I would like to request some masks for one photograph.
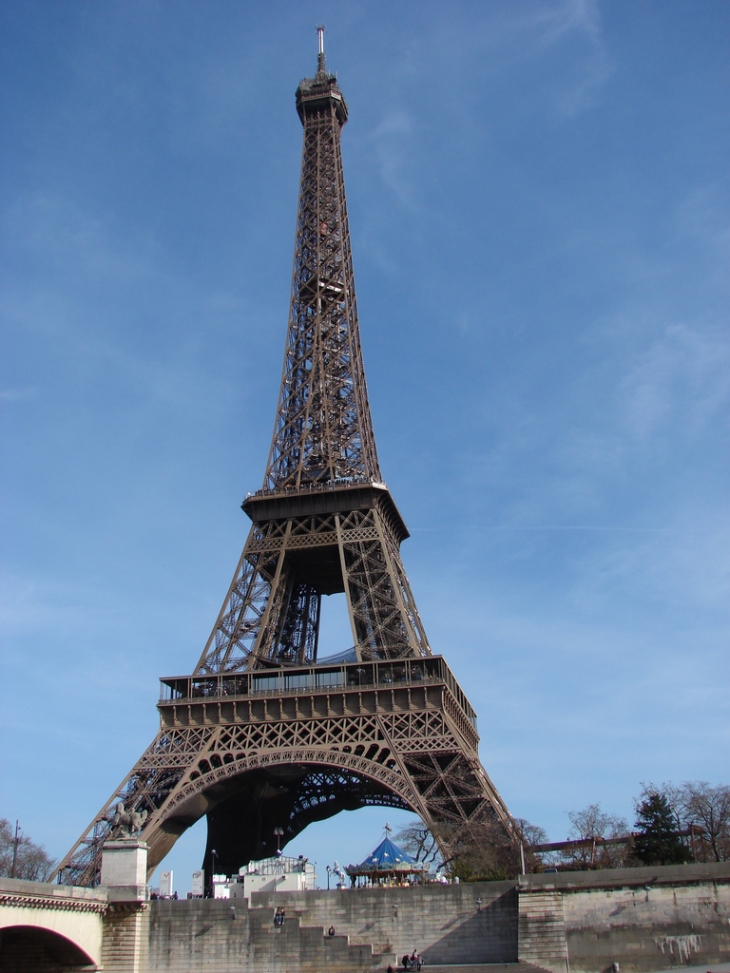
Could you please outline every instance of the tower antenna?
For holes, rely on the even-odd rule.
[[[325,25],[321,25],[316,28],[318,36],[318,54],[317,73],[325,73],[324,35],[326,30]]]

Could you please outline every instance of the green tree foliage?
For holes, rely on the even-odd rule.
[[[42,846],[36,844],[23,834],[19,834],[16,860],[15,877],[31,881],[43,881],[47,879],[55,867],[55,863],[46,852]],[[15,847],[15,829],[7,819],[0,819],[0,877],[10,877],[13,869],[13,862]]]
[[[644,865],[662,865],[681,864],[692,860],[689,850],[679,833],[681,823],[666,793],[645,789],[643,797],[636,805],[637,819],[635,823],[636,832],[633,851],[634,857]]]

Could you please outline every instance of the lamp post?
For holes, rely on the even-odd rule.
[[[327,889],[330,890],[330,880],[332,869],[330,865],[326,865],[327,877]]]
[[[277,857],[281,857],[281,850],[280,845],[281,839],[284,834],[283,828],[279,827],[275,827],[272,833],[276,836],[277,842],[277,851],[276,853]]]
[[[15,834],[13,844],[13,853],[11,871],[11,879],[16,877],[19,840],[19,822],[16,818]]]
[[[212,863],[211,868],[210,895],[211,898],[215,898],[215,883],[216,865],[217,853],[215,849],[211,849],[211,859]]]

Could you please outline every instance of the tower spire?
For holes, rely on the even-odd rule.
[[[324,36],[326,29],[324,25],[321,25],[316,28],[318,37],[318,51],[317,74],[326,74],[326,67],[324,47]]]
[[[377,481],[381,480],[363,367],[340,141],[341,131],[348,118],[347,105],[335,77],[320,70],[315,77],[302,80],[296,91],[296,104],[304,134],[289,321],[283,374],[271,448],[264,481],[264,490],[299,489],[342,481]],[[324,66],[323,29],[319,27],[320,67]]]

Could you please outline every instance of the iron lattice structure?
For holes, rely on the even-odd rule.
[[[230,873],[277,850],[276,830],[284,831],[284,845],[310,823],[341,811],[373,804],[413,809],[445,844],[487,823],[513,834],[513,820],[479,762],[475,714],[443,659],[431,652],[398,551],[408,530],[380,475],[361,352],[340,143],[348,109],[334,75],[327,74],[320,37],[318,72],[296,89],[296,104],[304,133],[290,316],[275,427],[263,488],[243,501],[252,526],[221,612],[192,676],[162,679],[161,727],[154,741],[58,867],[59,881],[90,886],[98,881],[102,843],[112,834],[116,805],[146,814],[142,835],[148,843],[150,871],[163,859],[181,833],[206,814],[209,832],[204,865],[209,872],[214,848],[218,869]],[[336,659],[319,660],[317,650],[322,595],[346,595],[354,646]]]

